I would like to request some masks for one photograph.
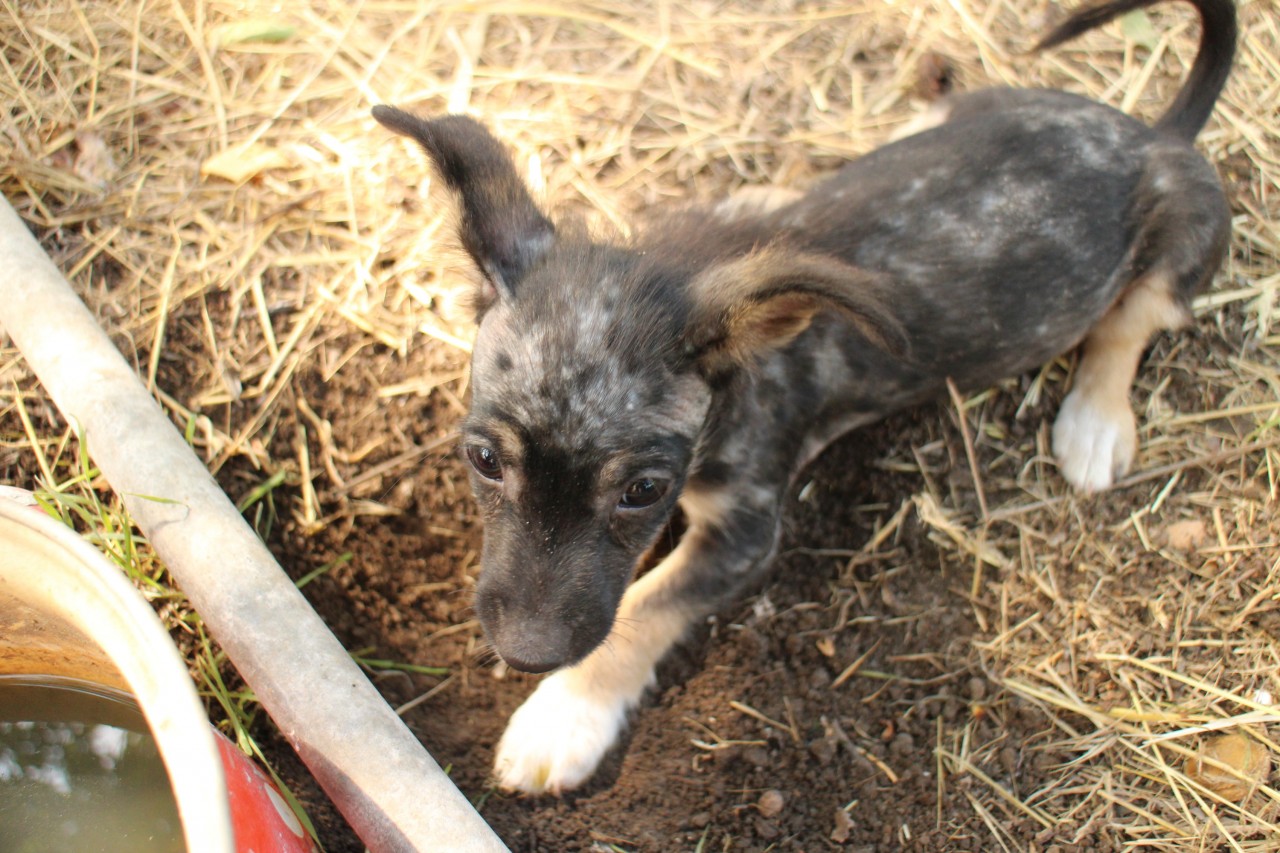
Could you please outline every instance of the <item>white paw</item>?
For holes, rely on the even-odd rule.
[[[552,674],[546,678],[512,716],[497,749],[495,764],[496,778],[500,788],[534,794],[546,792],[557,794],[577,787],[592,775],[600,761],[616,741],[626,722],[627,713],[637,700],[624,695],[580,687],[571,670]]]
[[[1136,452],[1136,422],[1127,400],[1109,404],[1097,401],[1075,391],[1068,395],[1054,424],[1052,438],[1054,451],[1064,478],[1079,491],[1089,493],[1107,489],[1129,469]]]

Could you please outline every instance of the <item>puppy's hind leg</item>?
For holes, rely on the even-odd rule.
[[[1172,276],[1152,271],[1135,282],[1086,337],[1073,387],[1064,402],[1053,428],[1053,448],[1065,480],[1085,494],[1105,489],[1128,470],[1134,458],[1137,443],[1136,424],[1129,397],[1142,353],[1153,333],[1185,324],[1188,314],[1174,298]]]
[[[1073,389],[1066,399],[1053,428],[1053,447],[1065,479],[1085,493],[1106,489],[1130,467],[1136,451],[1136,426],[1128,395],[1143,351],[1154,332],[1180,327],[1190,319],[1189,303],[1209,282],[1226,253],[1230,231],[1230,211],[1217,176],[1193,149],[1166,141],[1151,146],[1130,219],[1142,226],[1131,238],[1134,253],[1129,267],[1141,271],[1086,338]]]

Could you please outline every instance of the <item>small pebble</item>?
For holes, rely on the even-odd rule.
[[[775,817],[782,812],[785,804],[785,797],[780,790],[771,789],[764,792],[760,797],[756,805],[757,809],[762,816],[766,818],[771,818]]]
[[[821,690],[829,687],[832,682],[832,677],[825,667],[818,666],[814,668],[810,673],[808,679],[810,687],[815,690]]]
[[[909,756],[914,752],[916,747],[913,736],[906,732],[901,732],[894,737],[890,745],[889,751],[891,755],[897,758],[903,758]]]
[[[816,758],[820,765],[826,766],[835,758],[838,748],[834,739],[825,737],[814,740],[809,746],[810,753]]]
[[[771,821],[757,818],[755,825],[756,834],[763,840],[767,841],[771,841],[777,838],[782,832],[777,825]]]
[[[1000,751],[999,756],[1001,764],[1005,772],[1011,777],[1016,777],[1018,768],[1018,752],[1013,746],[1005,746]]]

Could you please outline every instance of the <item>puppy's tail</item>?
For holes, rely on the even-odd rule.
[[[1235,0],[1186,0],[1195,7],[1201,18],[1202,28],[1198,52],[1187,80],[1173,103],[1155,125],[1159,128],[1191,142],[1208,119],[1229,75],[1236,47],[1237,35]],[[1122,14],[1156,4],[1165,0],[1112,0],[1077,12],[1056,28],[1037,44],[1036,50],[1051,48],[1105,23]]]

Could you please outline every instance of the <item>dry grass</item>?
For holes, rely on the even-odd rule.
[[[1194,52],[1194,26],[1183,8],[1157,8],[1154,50],[1134,45],[1114,25],[1040,59],[1020,55],[1056,12],[1037,0],[851,0],[841,3],[438,2],[313,0],[310,4],[14,2],[0,4],[0,147],[0,184],[214,470],[236,457],[295,484],[280,510],[315,528],[380,508],[350,497],[361,452],[341,449],[328,424],[285,392],[302,363],[331,376],[367,348],[439,347],[445,370],[381,396],[461,395],[469,328],[452,305],[463,285],[421,154],[377,129],[367,112],[377,102],[477,113],[513,145],[530,181],[554,208],[579,212],[599,228],[625,231],[631,213],[663,199],[717,196],[741,184],[800,183],[881,142],[919,107],[917,66],[930,53],[950,57],[962,88],[994,82],[1070,87],[1150,119],[1170,101]],[[983,419],[992,394],[956,401],[967,424],[966,446],[991,464],[977,467],[983,502],[938,494],[926,481],[912,506],[947,551],[974,565],[973,608],[986,634],[978,654],[1005,692],[1042,710],[1045,750],[1076,755],[1043,790],[1015,795],[982,771],[994,758],[961,736],[939,735],[940,785],[965,774],[977,781],[966,796],[1004,849],[1072,841],[1057,828],[1109,825],[1135,849],[1260,851],[1280,849],[1280,794],[1266,783],[1241,802],[1226,801],[1187,778],[1185,760],[1216,727],[1243,730],[1279,760],[1280,630],[1280,420],[1276,292],[1280,282],[1280,19],[1271,0],[1242,0],[1243,39],[1234,77],[1200,143],[1228,183],[1237,215],[1231,257],[1199,306],[1201,345],[1172,337],[1159,345],[1139,378],[1143,456],[1123,503],[1069,496],[1055,476],[1042,428],[1029,448]],[[0,478],[29,485],[71,440],[12,347],[0,349]],[[1037,839],[1008,837],[1010,815],[1043,827]],[[1060,363],[1043,371],[1026,403],[1065,376]],[[298,435],[292,457],[271,453],[279,430]],[[247,171],[236,181],[215,175],[229,163]]]

